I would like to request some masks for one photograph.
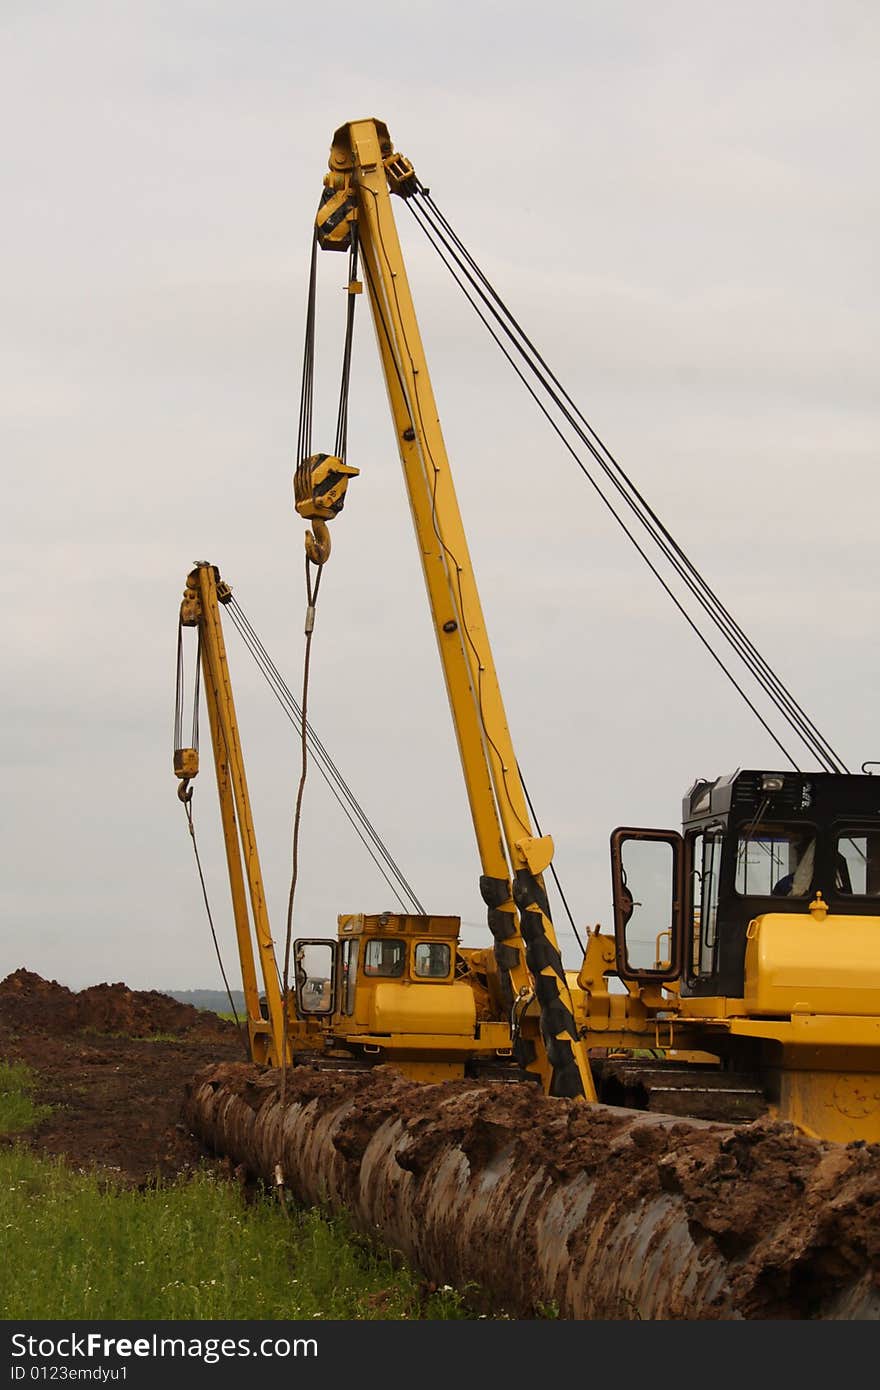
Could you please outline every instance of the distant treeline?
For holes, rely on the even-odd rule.
[[[168,990],[162,991],[172,998],[180,1002],[192,1005],[198,1009],[208,1010],[218,1013],[230,1013],[229,995],[223,990],[203,990]],[[242,991],[233,989],[231,993],[236,1009],[239,1013],[244,1013],[244,996]]]

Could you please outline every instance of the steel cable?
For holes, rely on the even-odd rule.
[[[414,219],[440,256],[450,273],[528,389],[528,385],[462,281],[465,277],[519,355],[568,424],[595,459],[610,482],[719,631],[723,635],[790,727],[818,761],[830,771],[848,771],[844,764],[706,582],[639,491],[596,434],[455,233],[426,190],[422,190],[423,205],[407,200]],[[556,428],[586,476],[658,579],[659,575],[581,459]],[[704,640],[704,644],[790,762],[797,764],[768,727],[728,670]],[[681,604],[676,605],[698,633]],[[662,586],[674,598],[667,585]]]
[[[495,316],[527,362],[529,352],[560,394],[552,393],[532,362],[532,368],[566,418],[657,543],[684,579],[686,570],[704,600],[716,610],[719,622],[727,628],[728,641],[741,644],[740,656],[756,662],[754,673],[757,679],[759,669],[789,707],[791,714],[804,730],[815,736],[832,762],[839,761],[827,743],[719,599],[593,429],[538,350],[507,307],[426,190],[426,202],[446,233],[465,259],[497,308]]]
[[[632,531],[586,467],[562,429],[503,343],[467,289],[457,280],[461,289],[519,379],[564,446],[580,468],[602,502],[637,551],[712,659],[731,682],[788,762],[797,767],[795,760],[776,735],[730,670],[725,664],[660,573]],[[438,254],[444,259],[442,251],[435,244]],[[454,277],[456,273],[447,265]]]
[[[321,740],[307,720],[306,732],[310,750],[320,773],[388,886],[402,909],[424,915],[425,909]],[[231,620],[273,694],[291,723],[298,725],[302,717],[301,708],[237,600],[233,599],[227,606]]]
[[[218,963],[236,1025],[247,1055],[250,1060],[250,1047],[238,1015],[224,965],[209,900],[196,837],[190,798],[183,802],[194,853],[205,906]]]

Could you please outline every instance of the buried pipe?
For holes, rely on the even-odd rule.
[[[280,1071],[226,1063],[201,1072],[188,1087],[184,1115],[206,1145],[271,1184],[280,1164],[286,1188],[298,1201],[345,1213],[352,1227],[402,1255],[430,1281],[469,1289],[469,1302],[521,1318],[549,1308],[568,1319],[880,1318],[880,1145],[822,1143],[765,1120],[738,1127],[546,1098],[532,1086],[464,1081],[432,1085],[412,1083],[388,1066],[346,1075],[299,1066],[287,1075],[285,1105],[281,1105]]]

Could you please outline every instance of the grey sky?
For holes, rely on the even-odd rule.
[[[92,3],[6,5],[1,91],[6,179],[3,341],[3,916],[0,977],[21,964],[75,986],[116,978],[138,987],[210,986],[219,980],[170,765],[177,605],[190,562],[207,557],[219,565],[294,689],[302,660],[302,532],[291,493],[309,234],[333,129],[347,119],[378,115],[613,451],[851,767],[880,754],[876,723],[878,360],[877,9],[866,3],[394,4],[312,7],[275,3]],[[398,219],[516,748],[579,924],[608,919],[608,834],[616,824],[678,824],[681,794],[694,778],[781,759],[616,533],[401,208]],[[353,374],[349,458],[358,468],[322,588],[311,700],[313,722],[430,911],[461,913],[469,943],[484,943],[476,854],[366,305],[362,305]],[[297,765],[296,740],[231,632],[228,636],[270,903],[281,936]],[[389,893],[315,774],[307,789],[297,930],[332,934],[337,911],[385,908]],[[322,257],[316,446],[332,442],[343,259]],[[232,955],[211,771],[205,769],[193,802],[216,912]],[[569,965],[577,955],[556,914]]]

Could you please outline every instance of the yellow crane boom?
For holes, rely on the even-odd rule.
[[[384,123],[366,119],[341,126],[334,137],[317,226],[319,240],[327,248],[345,250],[355,223],[378,345],[461,762],[482,869],[480,889],[487,906],[503,1000],[509,1009],[535,995],[540,1015],[540,1043],[534,1036],[534,1022],[523,1021],[522,1064],[539,1073],[548,1094],[596,1098],[587,1056],[580,1039],[543,880],[553,854],[552,837],[534,835],[508,725],[392,209],[391,193],[405,197],[413,186],[413,168],[394,149]]]
[[[283,1014],[280,988],[235,707],[218,605],[231,597],[231,591],[214,566],[202,561],[189,573],[180,608],[180,627],[196,627],[199,632],[199,652],[210,728],[237,943],[241,967],[251,1053],[256,1062],[279,1061],[283,1054]],[[175,751],[175,771],[181,779],[179,793],[184,801],[190,794],[188,782],[198,771],[198,749],[179,749]],[[248,897],[252,913],[269,1019],[262,1014],[251,940]]]

